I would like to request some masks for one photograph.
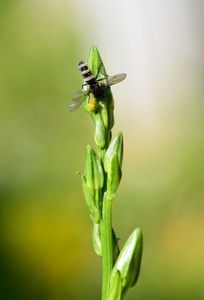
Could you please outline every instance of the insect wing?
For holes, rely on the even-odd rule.
[[[72,112],[76,111],[80,106],[83,102],[86,95],[83,91],[78,91],[72,98],[72,100],[69,106],[69,110]]]
[[[124,73],[120,73],[122,74],[117,74],[113,76],[108,76],[107,79],[107,85],[110,86],[118,83],[122,81],[126,78],[126,74]]]

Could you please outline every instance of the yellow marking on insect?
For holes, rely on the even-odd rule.
[[[88,105],[89,105],[89,108],[91,112],[95,111],[97,106],[97,102],[95,98],[93,97],[94,98],[90,98]]]

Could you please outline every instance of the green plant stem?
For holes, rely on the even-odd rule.
[[[89,145],[87,147],[86,161],[84,174],[81,174],[82,184],[85,198],[93,224],[93,228],[92,241],[94,250],[98,256],[102,257],[102,300],[121,299],[125,292],[136,283],[139,274],[142,251],[142,234],[140,229],[135,229],[125,244],[120,252],[118,243],[118,239],[112,227],[112,205],[122,176],[123,136],[120,131],[112,140],[112,135],[111,130],[114,124],[114,103],[111,91],[109,85],[120,82],[127,76],[124,73],[113,76],[112,84],[108,79],[104,66],[97,48],[94,45],[91,49],[88,61],[88,65],[91,73],[95,76],[96,89],[92,89],[92,84],[86,89],[82,88],[83,102],[84,108],[92,117],[94,124],[94,139],[96,144],[97,152]],[[70,111],[75,111],[78,107],[78,93],[72,99],[70,106]]]
[[[112,204],[110,200],[106,196],[104,196],[102,212],[101,231],[102,252],[102,300],[106,300],[109,287],[110,279],[110,275],[112,270],[113,264],[113,255],[112,234]]]

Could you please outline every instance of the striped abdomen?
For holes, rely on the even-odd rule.
[[[80,61],[78,65],[78,67],[84,79],[84,82],[90,85],[90,86],[93,85],[97,84],[97,82],[95,76],[93,75],[86,62],[82,61]]]

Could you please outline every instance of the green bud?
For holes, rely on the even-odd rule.
[[[83,105],[87,112],[91,113],[93,119],[95,124],[95,128],[94,137],[96,144],[100,151],[106,149],[111,139],[111,130],[114,124],[113,109],[114,109],[113,98],[110,87],[106,85],[107,80],[107,76],[105,68],[102,60],[97,48],[93,46],[90,51],[88,62],[89,67],[93,74],[96,76],[100,86],[101,91],[98,95],[94,95],[95,101],[91,98],[91,92],[89,95],[91,99],[84,101]],[[101,154],[101,157],[104,157],[104,154]]]
[[[94,136],[95,142],[98,148],[103,149],[105,147],[106,143],[106,130],[102,119],[100,114],[98,113],[94,114],[92,114],[93,119],[95,124],[95,129]]]
[[[119,270],[122,282],[123,294],[124,294],[127,289],[135,284],[138,278],[139,274],[142,255],[143,242],[142,239],[142,233],[140,228],[136,228],[132,233],[123,247],[117,260],[112,271],[111,276],[111,277],[116,275],[114,274]]]
[[[117,157],[116,156],[112,158],[111,164],[111,168],[108,174],[107,179],[107,196],[110,200],[113,199],[114,199],[116,191],[117,191],[122,175],[121,169],[118,163]]]
[[[114,109],[114,103],[112,93],[110,88],[109,87],[105,89],[104,92],[103,104],[105,105],[106,109],[106,115],[107,113],[106,120],[102,115],[102,117],[104,121],[105,126],[110,130],[111,130],[114,124],[114,117],[113,113]],[[103,114],[103,110],[101,110],[101,114]]]
[[[114,122],[113,113],[114,106],[113,102],[113,98],[110,87],[106,87],[105,89],[104,87],[104,92],[103,96],[98,98],[99,101],[101,105],[101,110],[100,112],[105,128],[110,130],[113,126]],[[89,67],[95,76],[97,76],[97,79],[102,79],[106,80],[107,74],[102,60],[98,50],[96,46],[92,46],[90,50],[89,58],[88,59],[88,63]],[[102,80],[101,83],[103,83]]]
[[[94,196],[96,192],[102,189],[104,181],[103,170],[101,164],[101,163],[94,150],[89,144],[87,147],[86,162],[84,174],[84,176],[86,180],[86,182],[91,194]]]
[[[105,170],[107,173],[110,172],[111,166],[111,161],[115,158],[113,157],[117,157],[118,162],[120,167],[122,166],[123,150],[123,136],[121,132],[119,132],[116,137],[112,140],[111,144],[110,144],[105,156],[104,166]]]
[[[82,180],[82,186],[84,194],[85,200],[89,209],[91,219],[92,219],[94,223],[99,223],[101,218],[101,213],[99,208],[95,206],[94,196],[91,194],[86,181],[85,177],[83,175],[81,176]]]
[[[95,223],[93,225],[92,240],[93,246],[95,251],[98,256],[102,256],[102,249],[101,240],[100,225]]]
[[[113,197],[116,192],[120,182],[122,175],[121,169],[123,153],[123,138],[122,133],[118,133],[118,134],[112,141],[105,155],[104,162],[104,168],[107,173],[107,196],[109,197]]]
[[[121,300],[122,288],[120,272],[118,270],[111,276],[110,283],[109,291],[108,295],[107,300]]]
[[[105,68],[102,60],[98,50],[97,47],[93,46],[92,46],[90,50],[89,56],[88,59],[88,65],[94,75],[98,75],[97,78],[98,79],[102,79],[106,77],[107,76]]]
[[[101,200],[101,191],[103,187],[104,181],[103,170],[100,161],[92,147],[89,145],[87,146],[86,163],[85,168],[84,175],[82,175],[82,182],[83,190],[85,198],[87,204],[92,218],[95,223],[99,223],[101,212],[100,214]]]
[[[100,102],[101,109],[100,112],[101,117],[105,128],[107,129],[108,127],[108,115],[107,106],[103,104],[105,103]]]

